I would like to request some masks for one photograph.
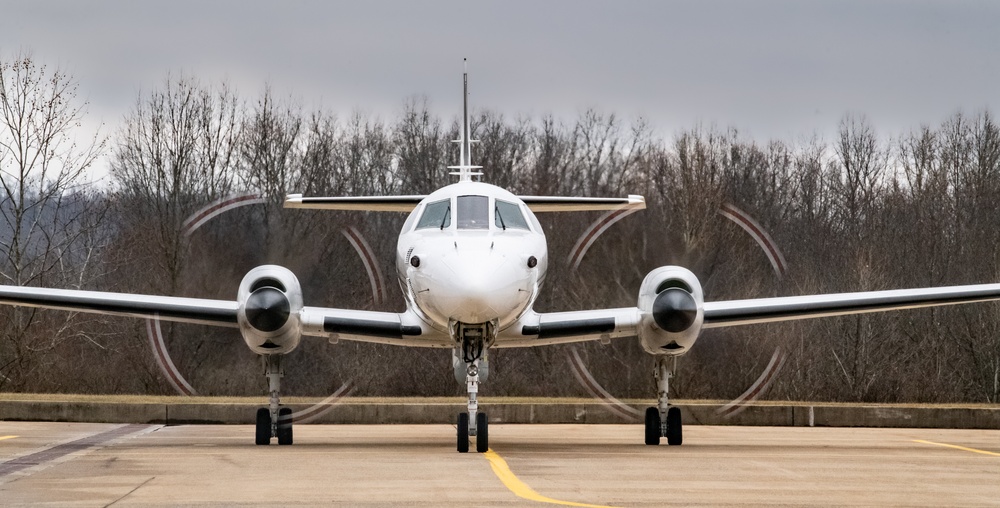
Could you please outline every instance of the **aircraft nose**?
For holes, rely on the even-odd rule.
[[[459,256],[452,265],[454,276],[452,280],[453,305],[452,318],[462,322],[471,323],[484,322],[500,318],[509,305],[510,298],[518,289],[509,287],[512,277],[507,273],[505,260],[497,256],[487,255],[475,258]]]
[[[433,304],[441,315],[450,319],[466,323],[480,323],[495,320],[503,320],[523,307],[528,294],[527,289],[529,276],[528,271],[511,262],[504,256],[488,250],[461,252],[457,251],[443,259],[443,269],[439,274],[439,288],[433,298]]]

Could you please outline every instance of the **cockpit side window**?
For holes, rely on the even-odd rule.
[[[530,229],[519,206],[516,204],[497,199],[495,209],[495,226],[504,230],[509,228],[529,230]]]
[[[488,211],[489,198],[486,196],[466,195],[468,196],[457,196],[457,225],[458,229],[489,229],[489,209]]]
[[[442,229],[450,227],[451,223],[451,199],[445,199],[436,202],[428,203],[425,207],[420,219],[417,224],[416,229],[424,229],[435,228]]]
[[[405,233],[410,232],[413,228],[414,223],[417,221],[418,215],[415,208],[407,217],[401,229],[401,233]]]

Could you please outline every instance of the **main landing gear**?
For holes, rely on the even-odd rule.
[[[660,437],[666,437],[669,445],[682,445],[682,424],[680,408],[670,405],[668,396],[669,380],[672,377],[676,359],[675,357],[657,356],[654,376],[657,384],[658,398],[658,407],[648,407],[645,414],[645,445],[660,445]],[[668,361],[672,361],[674,365],[668,365]]]
[[[488,323],[472,327],[461,325],[462,331],[461,361],[466,365],[465,378],[468,396],[467,412],[458,414],[457,429],[457,451],[461,453],[468,453],[470,445],[470,436],[475,436],[476,453],[484,453],[489,450],[488,435],[488,418],[486,412],[479,412],[477,396],[480,379],[480,363],[484,358],[487,343],[486,339],[490,328]],[[456,349],[456,363],[459,354]]]
[[[280,406],[280,381],[283,376],[283,369],[281,363],[283,355],[265,355],[263,359],[265,366],[265,374],[268,378],[269,386],[270,402],[268,408],[258,408],[256,416],[256,431],[255,444],[260,445],[269,445],[272,437],[276,437],[279,445],[291,445],[293,441],[292,420],[292,412],[291,408]]]

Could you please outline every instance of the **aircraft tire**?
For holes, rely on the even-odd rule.
[[[458,416],[457,431],[457,451],[460,453],[467,453],[469,450],[469,417],[468,413],[460,413]]]
[[[255,445],[269,445],[271,436],[271,418],[269,408],[258,408],[256,416],[256,426]]]
[[[277,430],[278,445],[289,445],[293,444],[293,429],[291,417],[292,409],[287,407],[281,407],[279,410],[279,418]]]
[[[670,407],[667,414],[667,430],[666,434],[668,445],[682,445],[682,421],[681,412],[678,407]]]
[[[648,407],[645,414],[645,445],[659,445],[661,436],[661,420],[658,408],[654,407]]]
[[[483,412],[478,412],[476,418],[476,451],[479,453],[484,453],[489,450],[488,435],[488,421],[487,414]]]

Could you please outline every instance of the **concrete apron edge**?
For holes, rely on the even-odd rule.
[[[680,404],[685,424],[706,425],[869,427],[922,428],[1000,429],[1000,407],[986,407],[831,405],[801,403],[789,404],[745,405],[736,412],[723,410],[724,405],[693,402],[689,405]],[[253,424],[258,405],[246,403],[138,403],[39,401],[0,401],[0,420],[112,423],[187,424]],[[562,424],[573,423],[596,424],[641,423],[644,408],[632,409],[596,403],[493,403],[485,402],[480,409],[487,412],[491,423]],[[309,414],[313,417],[309,423],[328,424],[433,424],[452,423],[465,404],[457,403],[348,403],[315,408]],[[288,404],[295,412],[304,411],[314,407],[308,404]]]

